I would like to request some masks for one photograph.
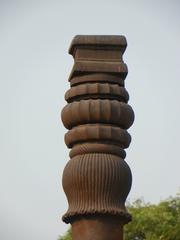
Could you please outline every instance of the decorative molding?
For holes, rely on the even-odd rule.
[[[66,194],[69,206],[68,210],[63,217],[63,221],[72,224],[82,218],[88,221],[89,215],[99,219],[103,216],[109,216],[118,218],[122,225],[131,220],[131,216],[127,211],[125,205],[125,201],[130,190],[132,181],[132,177],[130,169],[128,165],[124,160],[126,156],[125,148],[128,148],[131,141],[131,137],[127,130],[133,123],[134,119],[134,113],[130,105],[128,105],[129,95],[127,91],[124,87],[124,82],[128,72],[127,67],[123,60],[123,54],[127,45],[125,36],[87,36],[81,35],[75,37],[72,42],[70,47],[69,52],[74,58],[74,65],[69,78],[71,88],[65,94],[65,99],[68,103],[63,109],[61,115],[62,121],[68,131],[65,135],[65,142],[68,148],[72,148],[70,152],[70,159],[65,168],[63,174],[63,187]]]

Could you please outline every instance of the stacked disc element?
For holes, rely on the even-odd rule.
[[[124,36],[76,36],[72,42],[69,52],[74,58],[74,65],[69,80],[71,88],[65,94],[65,98],[68,104],[64,108],[61,115],[63,124],[69,130],[65,135],[65,144],[71,149],[70,154],[70,160],[65,167],[63,175],[63,187],[67,197],[69,205],[69,209],[63,217],[63,221],[70,223],[80,216],[103,215],[108,215],[120,217],[123,223],[127,223],[131,218],[126,209],[124,204],[131,187],[132,178],[130,168],[124,160],[126,154],[124,149],[128,148],[132,138],[126,130],[133,124],[134,118],[134,114],[130,105],[128,105],[129,95],[124,86],[124,81],[128,71],[127,67],[122,57],[127,45],[126,40]]]

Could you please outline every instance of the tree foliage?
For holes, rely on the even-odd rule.
[[[159,204],[150,204],[144,203],[141,199],[135,200],[132,204],[128,204],[128,211],[132,214],[133,218],[132,222],[124,226],[124,240],[180,240],[180,194],[177,194],[176,196],[160,202]],[[60,237],[59,240],[71,240],[71,231],[69,230],[65,235]]]
[[[69,229],[64,236],[61,236],[57,239],[60,240],[71,240],[71,229]]]
[[[125,240],[145,240],[143,239],[150,240],[180,240],[180,197],[178,194],[176,197],[167,199],[168,200],[162,201],[158,205],[150,204],[145,204],[142,200],[137,200],[132,204],[128,208],[129,212],[132,214],[133,218],[132,222],[126,225],[124,229],[124,235]]]

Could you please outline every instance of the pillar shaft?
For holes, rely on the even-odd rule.
[[[70,159],[64,170],[63,177],[63,187],[66,194],[69,205],[67,212],[63,215],[63,221],[72,224],[72,236],[73,240],[78,240],[83,239],[88,240],[92,239],[97,240],[119,240],[123,239],[123,225],[129,222],[132,219],[125,206],[125,201],[130,190],[132,181],[131,171],[128,165],[124,160],[126,156],[125,149],[130,146],[131,138],[127,130],[133,123],[134,119],[134,114],[132,108],[128,105],[129,95],[124,86],[124,82],[128,71],[126,65],[123,60],[123,54],[127,45],[126,40],[124,36],[76,36],[73,40],[69,50],[74,59],[74,65],[69,78],[71,88],[66,92],[65,97],[68,104],[63,108],[61,116],[64,126],[69,130],[65,135],[65,142],[68,148],[71,148],[70,154]]]
[[[75,240],[83,239],[90,240],[118,240],[123,239],[123,225],[119,219],[114,218],[107,216],[91,216],[93,217],[89,217],[78,219],[73,223],[72,224],[72,239]]]

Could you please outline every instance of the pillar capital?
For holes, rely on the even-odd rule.
[[[72,224],[73,232],[73,240],[80,240],[82,235],[85,240],[93,239],[96,240],[122,239],[123,225],[127,223],[131,220],[131,216],[127,211],[125,204],[126,199],[131,187],[132,177],[130,169],[128,165],[125,161],[126,154],[125,149],[129,147],[131,141],[131,137],[127,130],[133,124],[134,118],[134,113],[130,105],[128,105],[129,96],[124,84],[128,71],[127,67],[123,60],[123,54],[127,45],[126,38],[122,36],[78,35],[73,40],[70,47],[69,52],[74,58],[74,64],[69,78],[70,88],[65,94],[67,104],[63,109],[61,115],[62,121],[68,131],[65,135],[65,143],[71,150],[69,155],[70,159],[64,170],[63,177],[63,187],[66,194],[69,205],[67,212],[63,215],[63,221]],[[100,233],[106,228],[110,233],[106,235]],[[114,232],[117,227],[120,229]]]

